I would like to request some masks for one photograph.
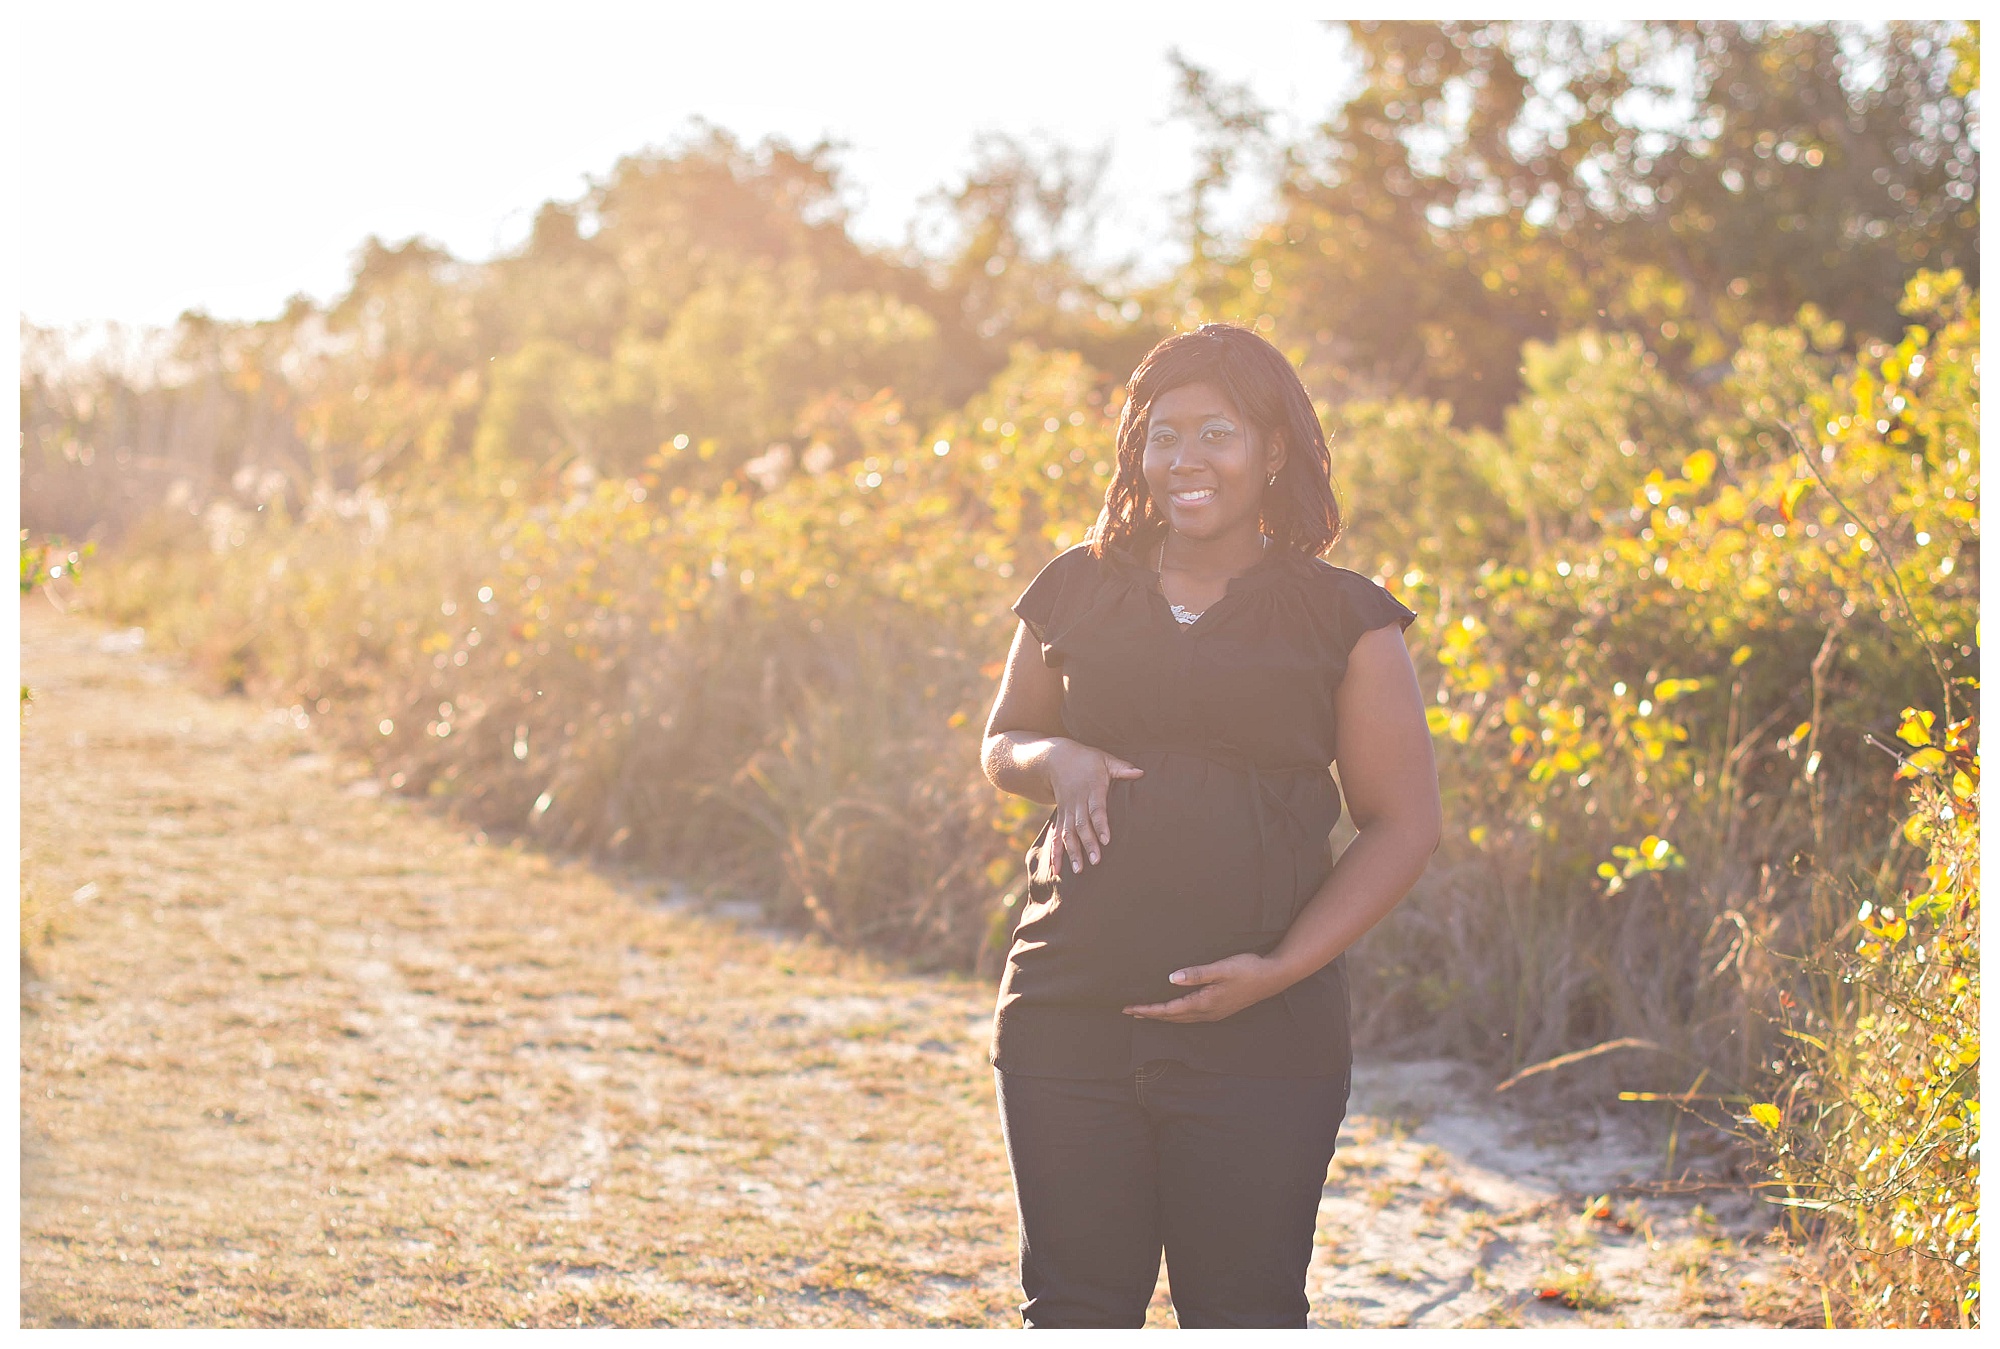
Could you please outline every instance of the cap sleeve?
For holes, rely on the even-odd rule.
[[[1320,630],[1335,682],[1344,674],[1350,652],[1366,632],[1393,624],[1404,630],[1417,618],[1415,612],[1370,578],[1348,569],[1321,564],[1321,574],[1330,593],[1321,600],[1318,611],[1322,616]]]
[[[1350,619],[1350,648],[1365,632],[1394,623],[1401,630],[1406,629],[1416,618],[1416,613],[1392,595],[1378,583],[1357,573],[1348,572],[1352,580],[1346,587]]]
[[[1096,559],[1090,555],[1087,545],[1077,545],[1054,558],[1037,575],[1011,607],[1041,646],[1044,662],[1052,668],[1063,664],[1058,642],[1076,615],[1088,606],[1096,581]]]

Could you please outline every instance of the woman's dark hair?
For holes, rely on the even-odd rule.
[[[1280,436],[1287,454],[1276,480],[1263,494],[1262,530],[1280,544],[1315,558],[1333,544],[1341,529],[1339,509],[1330,479],[1330,455],[1323,430],[1301,379],[1283,354],[1248,328],[1233,324],[1212,323],[1164,339],[1145,356],[1133,373],[1118,427],[1116,468],[1099,517],[1090,535],[1092,552],[1100,556],[1107,547],[1130,549],[1164,522],[1143,478],[1142,458],[1152,403],[1162,394],[1193,383],[1210,382],[1220,387],[1263,437]]]

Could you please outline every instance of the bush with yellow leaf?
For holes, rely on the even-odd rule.
[[[1515,518],[1480,528],[1514,547],[1471,565],[1400,548],[1470,496],[1447,481],[1440,497],[1364,503],[1346,558],[1401,592],[1426,618],[1436,740],[1453,831],[1418,892],[1371,938],[1356,997],[1384,1029],[1421,1025],[1426,1046],[1522,1064],[1616,1037],[1644,1037],[1745,1084],[1771,1056],[1761,1011],[1784,974],[1775,957],[1838,943],[1852,914],[1813,877],[1824,868],[1876,867],[1897,838],[1868,737],[1891,738],[1909,691],[1977,668],[1977,299],[1956,276],[1924,274],[1910,285],[1903,340],[1846,351],[1840,331],[1807,311],[1794,326],[1748,330],[1727,375],[1702,397],[1639,380],[1613,343],[1593,347],[1604,358],[1529,361],[1534,421],[1510,417],[1505,438],[1362,409],[1359,440],[1380,461],[1458,455],[1488,483],[1520,487],[1469,499]],[[1560,408],[1564,463],[1591,463],[1595,491],[1551,484],[1527,470]],[[1384,434],[1389,424],[1413,428],[1407,444]],[[1538,370],[1563,381],[1542,390]]]
[[[1819,1256],[1830,1268],[1828,1314],[1859,1325],[1974,1325],[1979,1320],[1979,828],[1977,727],[1969,715],[1937,732],[1937,717],[1929,710],[1905,709],[1898,735],[1911,748],[1896,775],[1910,781],[1910,811],[1901,831],[1913,854],[1910,864],[1870,878],[1873,895],[1856,909],[1852,950],[1810,955],[1801,964],[1833,995],[1816,1005],[1791,999],[1779,1021],[1792,1043],[1791,1073],[1775,1079],[1776,1099],[1752,1104],[1747,1114],[1783,1205],[1821,1219]]]

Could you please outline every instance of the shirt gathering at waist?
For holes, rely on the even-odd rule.
[[[1279,993],[1220,1021],[1200,1023],[1163,1022],[1132,1017],[1117,1009],[1031,1002],[1002,1003],[997,1010],[988,1061],[1003,1071],[1024,1076],[1093,1079],[1128,1076],[1146,1062],[1167,1058],[1206,1072],[1255,1077],[1310,1077],[1343,1075],[1351,1069],[1348,980],[1345,955]]]
[[[1115,757],[1126,758],[1161,755],[1199,758],[1231,769],[1281,775],[1328,774],[1328,762],[1256,754],[1233,742],[1222,740],[1146,740],[1124,741],[1106,738],[1084,742]]]

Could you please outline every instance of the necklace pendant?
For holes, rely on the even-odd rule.
[[[1170,602],[1170,612],[1177,622],[1184,625],[1190,625],[1197,621],[1202,614],[1198,612],[1192,612],[1179,605]]]

